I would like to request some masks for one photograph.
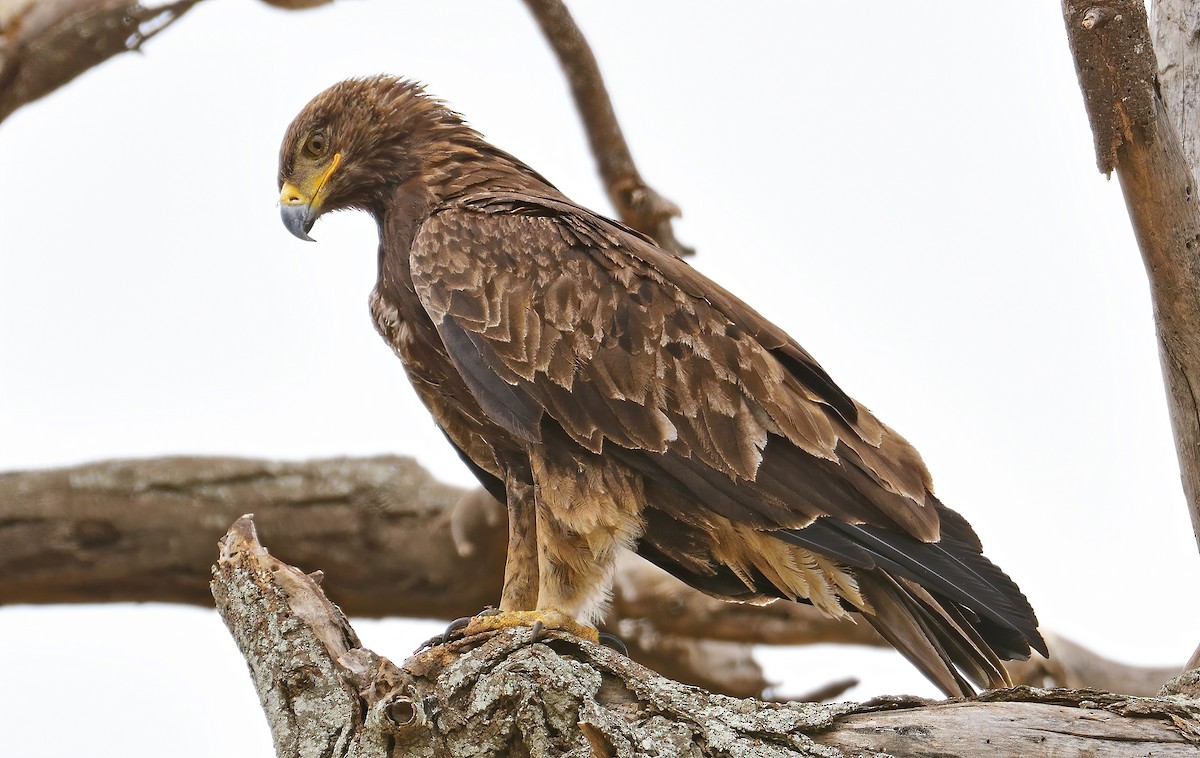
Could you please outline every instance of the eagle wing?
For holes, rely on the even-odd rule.
[[[1015,584],[986,558],[971,527],[932,494],[929,474],[914,447],[843,392],[801,346],[742,301],[639,234],[563,200],[516,193],[487,193],[439,210],[423,223],[410,250],[412,282],[455,367],[490,420],[530,445],[540,444],[549,427],[595,454],[615,457],[643,475],[654,512],[639,552],[695,586],[729,597],[753,600],[802,594],[735,555],[731,571],[691,555],[719,523],[735,525],[747,551],[773,549],[752,535],[763,532],[820,559],[876,574],[863,589],[877,596],[864,601],[854,580],[833,572],[836,600],[818,604],[836,615],[839,601],[876,613],[867,618],[894,635],[898,618],[923,618],[921,629],[959,629],[940,637],[934,648],[950,648],[967,636],[980,653],[933,653],[967,668],[986,658],[977,681],[1004,682],[992,650],[1007,657],[1027,656],[1030,643],[1043,646],[1032,611]],[[910,652],[925,645],[892,641]]]
[[[929,502],[929,476],[915,449],[840,390],[807,352],[758,313],[680,260],[617,224],[556,199],[493,193],[436,213],[419,230],[411,251],[411,272],[417,294],[435,324],[453,362],[490,418],[526,442],[540,442],[543,422],[552,421],[581,446],[595,453],[637,451],[646,457],[643,467],[656,467],[724,515],[763,529],[799,528],[822,516],[898,529],[925,541],[938,539],[938,514]]]

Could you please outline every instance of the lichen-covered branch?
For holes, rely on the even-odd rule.
[[[583,123],[600,174],[612,203],[622,221],[652,238],[662,247],[681,255],[691,255],[694,251],[676,240],[671,222],[680,212],[679,208],[648,185],[640,175],[617,119],[597,62],[586,39],[561,0],[524,0],[553,50],[568,81],[577,110]]]
[[[243,513],[254,512],[262,534],[279,546],[281,559],[325,572],[325,587],[349,615],[452,619],[474,613],[498,599],[507,543],[506,511],[481,490],[467,491],[439,483],[410,458],[387,456],[288,463],[246,459],[182,457],[104,462],[63,469],[0,473],[0,603],[175,602],[206,605],[211,601],[205,584],[212,546],[226,525]],[[618,567],[608,628],[626,640],[635,659],[672,678],[728,694],[760,695],[769,684],[748,645],[832,642],[883,645],[867,625],[834,621],[806,605],[785,602],[762,607],[726,603],[701,594],[636,557],[627,556]],[[1013,669],[1018,682],[1098,686],[1133,694],[1153,694],[1170,675],[1164,670],[1127,666],[1099,658],[1085,649],[1051,638],[1052,662],[1039,659]]]
[[[995,692],[976,700],[935,703],[906,699],[857,704],[771,703],[712,694],[665,679],[611,650],[554,632],[533,643],[527,628],[470,637],[421,652],[398,665],[361,646],[344,616],[325,596],[316,580],[272,557],[258,542],[250,518],[239,519],[223,539],[211,586],[218,608],[247,660],[270,723],[278,756],[551,756],[839,756],[883,752],[899,755],[989,756],[1108,755],[1196,755],[1200,702],[1185,698],[1143,699],[1085,690],[1039,690],[1027,688]]]

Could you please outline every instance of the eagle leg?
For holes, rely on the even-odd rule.
[[[533,486],[527,481],[521,481],[511,471],[506,478],[506,489],[509,524],[508,529],[509,537],[505,569],[505,577],[499,609],[504,612],[531,610],[537,606],[538,562],[535,509]]]
[[[534,484],[538,581],[537,610],[556,611],[586,623],[592,623],[601,616],[610,591],[618,549],[631,547],[643,530],[641,515],[643,496],[641,481],[618,463],[570,446],[547,443],[539,454],[531,451],[530,461]]]

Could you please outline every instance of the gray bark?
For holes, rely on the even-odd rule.
[[[837,756],[873,754],[963,756],[1135,755],[1192,756],[1198,753],[1200,702],[1186,697],[1133,698],[1086,690],[1040,690],[1024,687],[989,693],[984,698],[936,703],[911,699],[893,699],[860,704],[769,703],[717,695],[668,680],[608,649],[553,631],[534,643],[527,628],[474,636],[422,651],[399,665],[362,647],[347,621],[311,576],[270,556],[257,540],[251,520],[243,517],[224,536],[211,584],[217,606],[246,658],[269,719],[278,756],[574,756]]]
[[[1158,90],[1179,143],[1186,163],[1191,168],[1192,178],[1200,184],[1200,36],[1200,6],[1190,0],[1155,0],[1151,5],[1149,24],[1156,58]]]

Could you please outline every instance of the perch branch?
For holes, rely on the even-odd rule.
[[[1133,755],[1196,755],[1200,702],[1180,697],[1165,699],[1133,698],[1088,690],[1002,689],[978,699],[934,703],[910,699],[835,704],[773,703],[716,695],[667,680],[611,650],[553,632],[531,645],[527,628],[470,637],[417,654],[398,666],[361,645],[346,619],[309,575],[274,558],[258,543],[250,518],[242,517],[223,538],[211,585],[217,607],[246,658],[269,720],[278,756],[338,755],[356,758],[391,756],[589,755],[594,756],[682,755],[834,756],[872,754],[966,756]]]

